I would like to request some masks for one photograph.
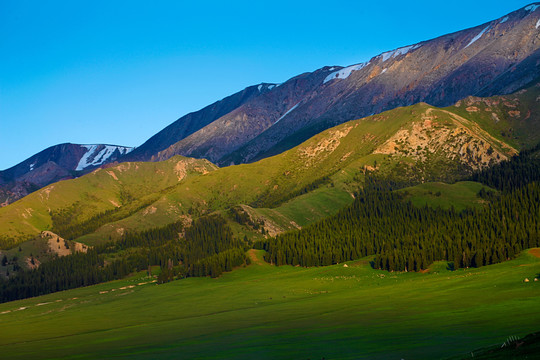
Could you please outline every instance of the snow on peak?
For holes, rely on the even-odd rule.
[[[537,22],[535,27],[536,27],[537,30],[540,26],[540,18]]]
[[[415,44],[417,45],[412,45],[396,49],[391,51],[385,52],[381,54],[383,62],[391,58],[394,58],[400,55],[404,55],[408,53],[409,51],[414,50],[422,46],[419,44]]]
[[[502,24],[506,22],[509,18],[510,17],[506,16],[498,23],[501,24]]]
[[[33,171],[36,164],[37,163],[32,163],[34,164],[30,164],[29,169],[29,171]]]
[[[534,4],[530,4],[532,5],[529,5],[524,8],[525,10],[530,12],[531,13],[537,10],[540,6],[540,5]]]
[[[299,102],[291,108],[277,120],[274,124],[274,125],[276,124],[287,115],[295,109],[297,108],[297,106],[301,103]]]
[[[132,151],[134,148],[118,146],[106,145],[80,145],[86,148],[87,150],[80,160],[75,170],[80,171],[90,166],[98,166],[106,162],[116,150],[121,154],[119,155],[124,155]]]
[[[265,89],[270,90],[271,90],[277,86],[281,85],[279,84],[268,84],[262,83],[257,86],[258,91],[261,92]]]
[[[471,45],[483,36],[484,33],[490,29],[490,25],[489,25],[485,28],[470,41],[465,48],[469,47]]]
[[[323,82],[323,84],[328,82],[334,79],[346,79],[353,72],[351,71],[356,71],[361,69],[365,67],[369,63],[361,63],[359,64],[350,66],[337,71],[333,72],[326,77]]]

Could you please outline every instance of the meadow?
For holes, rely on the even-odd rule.
[[[446,263],[436,263],[425,273],[395,273],[371,269],[368,258],[327,267],[306,268],[287,266],[275,267],[262,261],[262,251],[250,250],[252,264],[225,274],[219,278],[189,278],[157,286],[143,272],[123,280],[0,304],[0,337],[1,357],[8,359],[40,359],[44,358],[83,359],[87,358],[144,359],[192,358],[203,359],[428,359],[446,358],[461,354],[467,359],[473,349],[502,343],[510,336],[521,336],[539,330],[540,316],[538,309],[540,294],[540,283],[532,280],[540,275],[540,249],[533,249],[510,261],[477,269],[447,270]]]

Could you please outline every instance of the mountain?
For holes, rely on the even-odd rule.
[[[132,151],[131,147],[98,144],[84,145],[65,143],[50,147],[34,155],[20,163],[6,170],[0,172],[0,200],[4,206],[23,197],[36,190],[54,182],[65,179],[71,179],[86,173],[100,166],[116,160]]]
[[[121,161],[148,161],[156,154],[220,118],[236,109],[245,103],[266,93],[274,88],[276,84],[263,83],[258,85],[248,87],[243,90],[214,103],[198,111],[186,115],[180,118],[152,137],[133,151],[123,157]]]
[[[0,173],[0,204],[5,205],[57,180],[71,178],[108,162],[145,161],[162,161],[176,155],[205,158],[221,166],[251,162],[278,154],[295,146],[324,130],[341,123],[398,107],[423,102],[440,107],[448,106],[468,96],[486,97],[510,93],[535,83],[540,77],[540,50],[538,36],[540,29],[540,3],[535,3],[482,25],[380,54],[367,62],[346,67],[327,66],[313,72],[301,74],[281,84],[262,83],[247,88],[195,112],[185,115],[150,138],[143,144],[132,151],[125,150],[113,153],[106,161],[90,161],[89,166],[80,173],[76,172],[83,153],[94,149],[97,156],[104,148],[88,148],[70,149],[68,144],[59,145],[66,153],[66,158],[71,160],[70,166],[63,166],[61,161],[53,160],[39,171],[29,169],[33,158]],[[44,153],[56,151],[50,148]]]
[[[323,130],[341,123],[398,107],[423,102],[440,107],[448,106],[468,96],[489,96],[511,93],[537,80],[540,73],[540,42],[538,36],[540,29],[540,4],[533,4],[479,26],[383,53],[366,62],[346,67],[328,66],[315,71],[297,76],[278,86],[266,87],[267,91],[238,103],[231,111],[215,112],[197,131],[179,133],[176,142],[156,152],[158,148],[174,141],[172,135],[161,145],[150,148],[138,160],[164,160],[177,154],[207,159],[222,166],[226,165],[251,162],[289,149]],[[190,127],[195,120],[181,118],[172,125]]]
[[[342,124],[322,132],[294,148],[277,155],[253,163],[219,168],[206,160],[178,157],[160,162],[130,162],[110,165],[79,178],[50,185],[0,210],[1,247],[10,247],[44,231],[58,228],[58,220],[69,223],[72,228],[84,228],[89,221],[97,225],[73,238],[59,232],[60,236],[91,245],[132,230],[142,230],[166,225],[181,219],[189,222],[205,214],[218,212],[234,223],[235,216],[229,211],[249,214],[251,223],[260,223],[267,233],[274,234],[306,225],[331,214],[352,201],[354,192],[363,185],[366,170],[374,171],[380,176],[407,183],[434,181],[454,181],[477,169],[482,169],[511,157],[521,149],[540,141],[540,88],[538,84],[513,94],[487,98],[469,97],[447,108],[439,108],[423,103],[398,108]],[[250,232],[250,236],[260,236],[260,227],[249,225],[235,225],[240,233]]]

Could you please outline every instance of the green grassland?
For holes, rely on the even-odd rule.
[[[4,304],[0,304],[0,318],[2,358],[66,358],[75,359],[95,358],[164,359],[169,358],[230,359],[322,359],[434,359],[469,353],[473,349],[503,343],[509,335],[523,336],[537,330],[540,323],[538,308],[540,283],[531,280],[540,273],[540,259],[527,251],[514,260],[477,269],[468,269],[449,272],[443,264],[437,264],[428,273],[391,273],[372,269],[366,259],[328,267],[306,268],[285,266],[277,267],[261,262],[261,253],[252,251],[253,264],[216,278],[191,278],[160,285],[153,284],[142,274],[127,279]]]

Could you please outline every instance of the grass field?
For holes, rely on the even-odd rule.
[[[370,269],[367,259],[342,265],[316,268],[276,267],[260,262],[261,253],[252,251],[254,264],[226,274],[217,279],[193,278],[156,286],[141,274],[128,279],[0,305],[0,357],[10,359],[70,358],[75,359],[93,358],[158,359],[178,358],[219,359],[429,359],[444,358],[494,344],[501,344],[510,335],[523,336],[540,328],[540,282],[532,281],[540,272],[539,250],[535,254],[524,253],[514,260],[487,267],[449,272],[440,264],[427,273],[391,273]]]
[[[409,194],[406,196],[415,206],[422,207],[427,205],[435,208],[440,207],[444,209],[449,209],[453,206],[458,211],[465,209],[467,207],[480,208],[486,201],[476,195],[483,188],[492,191],[497,191],[477,182],[467,181],[463,181],[453,184],[449,184],[438,182],[426,183],[411,187],[399,190],[398,192],[403,192]]]

